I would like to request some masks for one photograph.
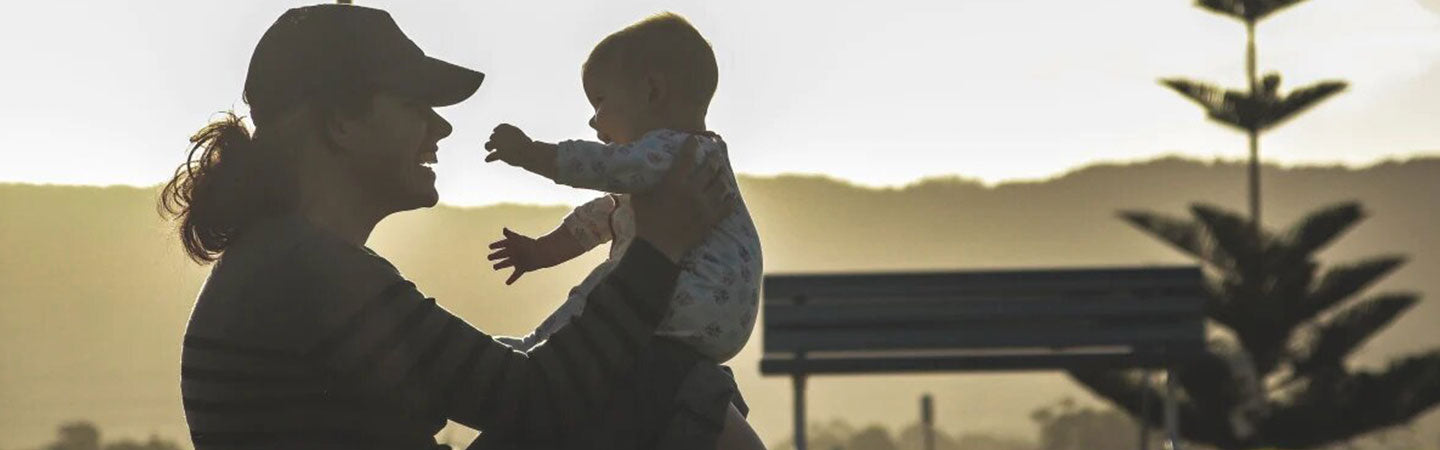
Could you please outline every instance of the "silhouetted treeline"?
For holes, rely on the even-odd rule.
[[[183,448],[174,442],[151,435],[146,441],[142,442],[126,439],[108,442],[102,442],[102,434],[97,426],[87,421],[77,421],[59,425],[55,441],[36,450],[179,450]]]
[[[1108,407],[1081,406],[1074,399],[1066,398],[1033,411],[1030,418],[1038,428],[1033,440],[982,432],[953,434],[937,427],[934,450],[1121,450],[1138,449],[1139,425],[1125,413]],[[879,425],[856,427],[839,418],[828,423],[811,425],[806,437],[812,450],[925,450],[922,426],[917,423],[906,426],[898,432]],[[1423,450],[1440,449],[1440,435],[1427,436],[1407,428],[1399,428],[1324,447],[1318,450]],[[1151,428],[1148,433],[1149,449],[1165,449],[1163,431]],[[793,439],[768,445],[771,450],[794,450]],[[1208,446],[1187,442],[1182,447],[1188,450],[1216,450]]]

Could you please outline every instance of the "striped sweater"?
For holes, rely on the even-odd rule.
[[[294,217],[266,221],[230,246],[212,271],[197,300],[183,342],[181,386],[186,417],[196,449],[337,449],[341,448],[428,449],[438,447],[433,437],[448,419],[535,448],[584,446],[580,440],[620,380],[628,375],[639,353],[646,351],[678,276],[678,268],[649,244],[633,245],[612,275],[591,295],[585,313],[530,353],[516,352],[443,309],[403,278],[393,266],[370,250],[350,245]]]

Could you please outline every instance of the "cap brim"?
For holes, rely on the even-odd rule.
[[[447,106],[456,104],[470,97],[481,85],[485,77],[483,73],[428,56],[424,56],[418,62],[400,67],[394,67],[376,80],[383,88],[424,100],[434,106]]]

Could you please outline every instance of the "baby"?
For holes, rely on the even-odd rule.
[[[514,267],[507,284],[515,282],[523,273],[566,262],[609,240],[609,257],[568,293],[568,299],[532,333],[520,338],[499,338],[522,352],[540,343],[583,311],[587,295],[614,267],[636,235],[629,195],[655,187],[686,143],[697,148],[697,161],[709,156],[721,162],[724,182],[737,199],[734,212],[717,226],[703,243],[679,262],[684,269],[678,280],[668,313],[656,334],[677,339],[718,363],[729,360],[746,344],[756,319],[762,263],[760,242],[753,222],[742,201],[728,158],[726,143],[715,133],[706,131],[705,117],[717,84],[717,66],[712,49],[695,28],[679,15],[667,13],[653,16],[606,37],[593,50],[583,67],[582,86],[595,112],[589,123],[601,142],[571,140],[552,144],[534,141],[519,129],[506,123],[498,126],[486,144],[487,161],[501,160],[566,185],[610,193],[575,208],[554,231],[535,239],[504,229],[504,239],[491,244],[495,270]]]

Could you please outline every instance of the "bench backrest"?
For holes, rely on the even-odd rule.
[[[1064,368],[1087,363],[1156,367],[1203,350],[1205,290],[1198,267],[1146,267],[1138,268],[1011,270],[928,273],[769,275],[764,278],[763,373],[874,372],[925,370],[1018,369]]]

